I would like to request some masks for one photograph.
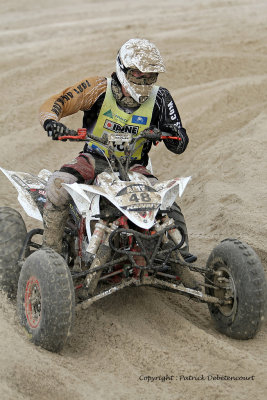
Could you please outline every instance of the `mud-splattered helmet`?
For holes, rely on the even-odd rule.
[[[146,39],[130,39],[121,47],[118,53],[116,63],[116,73],[121,85],[125,88],[132,98],[140,104],[146,101],[158,77],[158,73],[165,72],[165,67],[159,51],[155,45]]]

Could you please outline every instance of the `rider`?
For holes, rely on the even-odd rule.
[[[116,72],[112,73],[111,78],[97,76],[89,77],[51,97],[40,107],[40,122],[49,135],[54,140],[58,140],[58,137],[70,133],[69,129],[59,121],[64,117],[75,113],[80,110],[84,112],[83,121],[83,127],[96,136],[101,137],[105,131],[123,132],[125,130],[138,135],[143,131],[152,132],[158,129],[181,139],[163,139],[164,143],[168,150],[177,154],[183,153],[189,143],[186,131],[182,126],[181,120],[173,98],[166,88],[155,86],[158,74],[166,71],[159,51],[155,45],[146,39],[130,39],[122,46],[117,55],[116,64]],[[45,205],[43,218],[44,226],[43,245],[50,247],[60,253],[62,249],[62,239],[65,223],[68,216],[68,208],[69,194],[60,184],[65,183],[92,183],[96,175],[107,167],[107,162],[101,151],[99,143],[89,141],[74,160],[63,165],[59,170],[54,172],[47,183],[47,200]],[[146,167],[148,163],[148,153],[152,145],[152,141],[146,141],[136,152],[136,156],[131,166],[131,170],[140,172],[150,178],[155,179]],[[174,206],[174,219],[185,226],[185,222],[178,206]],[[184,257],[188,259],[193,256],[188,253],[188,243],[184,249]],[[117,154],[123,153],[118,147]]]

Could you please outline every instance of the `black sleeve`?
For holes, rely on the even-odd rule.
[[[189,139],[187,135],[186,131],[182,126],[181,119],[178,110],[174,101],[169,91],[165,88],[160,87],[157,94],[152,116],[151,125],[154,125],[162,131],[171,134],[171,136],[179,137],[181,140],[164,139],[164,143],[169,150],[174,153],[179,154],[183,153],[188,145]]]

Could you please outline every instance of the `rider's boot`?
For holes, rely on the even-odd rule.
[[[48,202],[44,208],[43,219],[44,228],[43,237],[43,241],[42,246],[51,248],[55,251],[60,254],[62,251],[62,241],[64,230],[68,216],[68,207],[64,207],[59,208],[55,207],[52,203]]]
[[[171,207],[171,212],[169,213],[169,217],[173,218],[175,222],[176,226],[183,230],[185,237],[185,242],[181,249],[180,248],[180,252],[186,262],[191,263],[195,262],[197,259],[197,257],[189,252],[189,242],[187,228],[184,216],[181,211],[181,208],[176,204],[178,203],[174,203]]]
[[[184,249],[183,247],[180,251],[181,254],[186,262],[191,263],[195,262],[197,260],[197,256],[194,255],[189,252],[189,249]]]
[[[187,265],[172,264],[175,272],[178,276],[185,287],[196,290],[200,290],[201,289],[194,275]],[[185,259],[183,255],[181,258],[181,252],[178,250],[171,253],[175,256],[174,257],[181,260]]]
[[[188,288],[196,290],[200,290],[199,284],[197,282],[193,274],[188,267],[184,266],[176,265],[175,267],[175,271],[179,277],[184,286]]]
[[[200,287],[189,267],[185,265],[180,265],[177,263],[171,262],[170,264],[172,268],[172,272],[179,277],[181,282],[185,287],[196,290],[200,290]],[[181,253],[180,248],[179,250],[173,251],[172,254],[172,258],[182,261],[184,260],[184,256]],[[174,244],[175,243],[168,242],[163,245],[164,250],[173,248]]]

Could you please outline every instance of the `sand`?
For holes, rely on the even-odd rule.
[[[179,202],[186,217],[191,240],[191,251],[198,255],[200,264],[204,265],[213,247],[225,237],[234,237],[245,241],[259,253],[265,272],[267,268],[267,203],[266,199],[267,165],[266,149],[267,103],[267,2],[262,0],[193,0],[99,1],[94,0],[58,1],[9,0],[0,4],[0,88],[0,129],[1,166],[7,169],[36,173],[43,168],[53,170],[74,157],[81,148],[80,143],[62,143],[51,141],[38,123],[38,108],[49,96],[86,77],[96,75],[108,76],[114,70],[116,51],[130,37],[144,37],[156,43],[165,59],[167,71],[158,82],[171,91],[191,140],[186,152],[179,156],[171,154],[162,144],[151,152],[155,173],[161,179],[178,176],[192,176],[192,180]],[[53,354],[31,344],[16,321],[15,305],[0,293],[0,398],[4,400],[25,399],[83,400],[94,399],[148,400],[227,399],[265,399],[267,390],[267,323],[263,323],[262,329],[252,341],[235,341],[215,331],[206,305],[189,301],[181,296],[148,288],[126,289],[96,304],[87,310],[78,313],[72,338],[60,354]],[[12,206],[21,212],[29,230],[39,225],[25,215],[18,203],[16,191],[4,176],[0,176],[0,206]],[[81,127],[82,112],[63,120],[71,128]],[[248,380],[226,380],[225,376],[244,377]]]

